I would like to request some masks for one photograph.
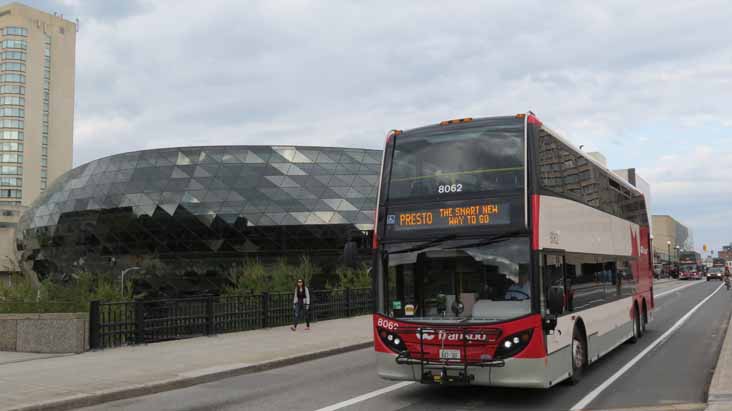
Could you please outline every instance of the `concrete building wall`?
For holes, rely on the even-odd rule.
[[[21,215],[28,208],[20,205],[4,205],[0,210],[0,280],[8,284],[10,273],[14,273],[20,271],[17,258],[17,251],[15,238],[17,226]]]
[[[671,257],[672,260],[676,258],[676,245],[683,249],[693,249],[693,243],[691,243],[688,228],[670,216],[666,215],[652,215],[653,227],[653,243],[654,255],[656,255],[662,260],[669,260],[669,243],[670,241]]]

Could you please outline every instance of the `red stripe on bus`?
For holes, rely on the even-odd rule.
[[[531,201],[532,211],[531,209],[532,239],[532,250],[539,250],[539,229],[540,207],[540,196],[535,194],[536,195],[532,195]]]
[[[542,126],[543,123],[535,116],[532,114],[533,115],[529,115],[527,121],[530,124],[535,124],[538,126]]]

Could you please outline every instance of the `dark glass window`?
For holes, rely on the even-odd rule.
[[[540,184],[542,188],[596,208],[608,213],[644,226],[648,225],[648,221],[644,197],[635,190],[631,190],[617,177],[612,177],[609,172],[590,161],[573,149],[566,145],[543,129],[539,129],[538,158],[536,168]]]
[[[445,129],[425,131],[415,130],[395,137],[394,152],[391,161],[391,173],[389,185],[389,200],[423,197],[442,197],[457,193],[466,193],[496,191],[511,191],[522,189],[524,185],[524,134],[523,121],[512,119],[490,125],[460,128],[445,127]]]

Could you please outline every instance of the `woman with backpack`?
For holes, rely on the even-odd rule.
[[[310,330],[310,314],[309,316],[310,298],[309,289],[304,283],[304,279],[298,279],[296,285],[293,298],[294,324],[290,327],[292,331],[296,331],[297,326],[303,315],[306,323],[306,331]]]

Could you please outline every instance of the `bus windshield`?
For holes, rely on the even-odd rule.
[[[524,127],[523,120],[511,118],[499,118],[487,124],[459,128],[447,127],[438,131],[414,130],[395,137],[388,194],[388,199],[395,200],[419,197],[442,197],[457,193],[486,192],[502,192],[523,189],[524,183]]]
[[[697,271],[697,266],[694,264],[681,264],[680,267],[680,271],[683,272],[692,272]]]
[[[491,322],[519,317],[531,313],[531,288],[529,264],[530,245],[526,236],[498,240],[492,243],[473,240],[453,240],[431,245],[427,248],[409,252],[398,252],[414,246],[411,242],[387,246],[387,314],[391,317],[432,321]]]

